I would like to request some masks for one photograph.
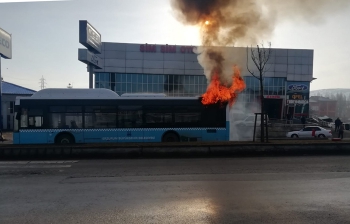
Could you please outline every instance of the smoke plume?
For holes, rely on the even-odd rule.
[[[199,26],[202,46],[197,52],[199,55],[199,62],[203,67],[209,83],[215,71],[219,71],[220,80],[223,85],[232,85],[232,62],[227,62],[227,56],[229,53],[221,46],[241,46],[254,45],[263,40],[269,38],[273,32],[277,22],[289,20],[297,22],[301,22],[320,23],[328,16],[338,12],[348,6],[350,2],[349,0],[290,0],[286,1],[282,0],[171,0],[172,7],[178,20],[187,25]]]

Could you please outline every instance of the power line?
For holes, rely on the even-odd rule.
[[[40,87],[41,89],[45,89],[45,87],[47,84],[45,78],[42,76],[40,79],[40,83],[39,81]]]

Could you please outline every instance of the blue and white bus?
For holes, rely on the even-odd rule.
[[[14,144],[60,144],[87,143],[154,142],[206,141],[229,141],[229,126],[227,105],[216,105],[202,106],[200,97],[170,97],[154,94],[126,95],[120,96],[111,90],[103,89],[44,89],[34,94],[30,97],[17,97],[15,105],[16,118],[15,123],[15,130],[13,134]]]

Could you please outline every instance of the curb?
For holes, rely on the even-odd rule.
[[[109,145],[111,146],[102,145],[62,146],[49,145],[33,146],[4,146],[0,148],[0,159],[40,158],[125,158],[160,157],[200,157],[245,156],[274,156],[297,155],[326,155],[333,154],[350,155],[350,143],[335,142],[329,143],[323,142],[321,143],[315,143],[307,144],[303,143],[291,144],[269,143],[261,144],[226,144],[220,145],[216,144],[205,145],[187,144],[161,145],[157,146],[151,145],[133,145],[127,146]]]

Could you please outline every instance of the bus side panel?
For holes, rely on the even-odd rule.
[[[203,141],[225,141],[227,137],[227,133],[226,128],[207,128],[202,130],[202,135]]]
[[[48,137],[47,132],[43,132],[35,130],[28,130],[24,131],[21,131],[19,134],[19,144],[47,144],[48,142]]]
[[[18,132],[14,132],[13,135],[13,144],[20,144],[20,133]]]
[[[185,128],[181,129],[182,128],[175,130],[180,136],[180,140],[183,141],[204,141],[204,139],[202,137],[202,130],[199,128]]]
[[[56,143],[55,142],[55,139],[57,135],[63,132],[66,132],[72,134],[75,140],[75,143],[83,143],[84,139],[83,138],[83,130],[64,130],[56,129],[58,130],[53,129],[52,130],[48,130],[47,135],[47,143],[52,144]]]
[[[144,129],[143,136],[143,142],[160,142],[162,141],[162,137],[165,131],[165,129],[159,129],[153,128],[155,129]]]
[[[86,129],[84,132],[84,142],[87,143],[103,143],[114,142],[118,142],[118,133],[116,129]]]
[[[118,130],[118,142],[144,142],[144,131],[141,129],[122,129]]]
[[[226,121],[226,137],[225,141],[229,141],[230,139],[230,121]]]

